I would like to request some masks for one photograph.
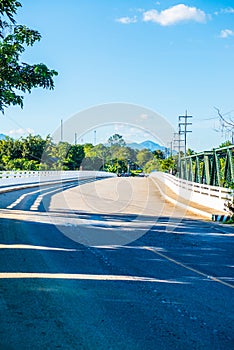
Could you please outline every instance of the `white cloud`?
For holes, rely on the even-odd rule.
[[[137,21],[137,16],[131,17],[126,16],[128,17],[123,17],[116,19],[116,21],[122,24],[129,24],[136,23]]]
[[[160,12],[155,9],[150,10],[143,13],[143,21],[146,22],[154,22],[159,24],[163,26],[167,26],[175,24],[181,22],[188,21],[205,22],[207,17],[207,16],[204,11],[201,10],[195,7],[190,7],[183,4],[179,4],[174,6]]]
[[[28,128],[26,129],[20,128],[18,129],[13,129],[8,132],[7,131],[7,135],[12,136],[23,136],[29,134],[33,134],[36,132],[32,129]]]
[[[227,8],[221,9],[220,13],[221,12],[222,13],[233,13],[234,15],[234,8],[229,7]]]
[[[219,37],[222,38],[226,38],[230,36],[234,36],[234,31],[233,31],[229,29],[223,29],[225,30],[221,30]]]
[[[234,8],[230,7],[226,8],[223,8],[218,11],[214,12],[215,15],[226,14],[234,14]]]

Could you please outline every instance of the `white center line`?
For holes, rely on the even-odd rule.
[[[150,251],[166,259],[171,262],[180,266],[195,273],[204,277],[215,282],[222,284],[233,289],[234,289],[234,285],[228,283],[223,281],[220,279],[213,276],[208,275],[198,270],[188,266],[172,258],[171,258],[164,254],[159,252],[156,248],[152,247],[143,247],[143,249]]]

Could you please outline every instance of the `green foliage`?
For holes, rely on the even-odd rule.
[[[84,148],[80,145],[72,145],[66,142],[60,142],[58,145],[54,144],[49,135],[44,139],[39,135],[34,136],[30,135],[26,137],[16,140],[9,138],[5,140],[0,140],[0,169],[3,170],[74,170],[79,169],[84,157]]]
[[[154,170],[165,171],[170,171],[174,166],[174,160],[171,158],[165,159],[161,159],[161,152],[154,157],[153,153],[146,149],[140,151],[116,144],[108,147],[102,144],[94,146],[92,144],[78,145],[72,145],[67,142],[54,143],[50,136],[43,138],[39,135],[28,135],[27,137],[16,140],[8,137],[6,140],[0,140],[0,170],[77,170],[81,169],[86,170],[103,170],[118,173],[129,173],[136,175],[143,171],[148,173]]]
[[[127,172],[128,168],[128,167],[125,161],[123,160],[116,159],[112,159],[109,163],[105,164],[105,170],[109,172],[113,172],[118,174],[125,173]]]
[[[175,161],[174,161],[173,157],[170,157],[162,161],[161,166],[161,170],[164,172],[169,172],[169,171],[174,169],[175,165]]]
[[[228,140],[229,141],[226,141],[220,144],[219,147],[220,148],[227,147],[232,145],[232,142]]]
[[[175,161],[173,157],[170,157],[166,159],[161,159],[155,158],[146,163],[144,167],[144,171],[145,173],[149,173],[153,171],[172,172],[174,172],[175,168]]]
[[[132,160],[130,161],[135,161],[136,159],[136,154],[135,150],[132,149],[128,147],[120,146],[115,145],[110,147],[110,154],[112,159],[116,158],[125,161]]]
[[[94,151],[93,153],[94,146],[90,143],[86,143],[86,145],[85,143],[83,147],[84,149],[85,157],[90,157],[95,156]]]
[[[14,14],[16,14],[17,8],[22,6],[19,1],[15,0],[1,0],[0,3],[0,16],[2,16],[6,15],[10,21],[11,22],[14,24],[15,22],[14,18]],[[9,24],[0,17],[0,30],[3,30],[5,26],[6,26]]]
[[[0,140],[0,161],[3,157],[7,162],[7,159],[13,159],[22,158],[22,154],[23,146],[21,140],[13,140],[13,139],[8,137],[6,140]]]
[[[147,149],[144,149],[139,151],[136,157],[137,159],[137,163],[138,163],[140,167],[144,167],[149,161],[153,159],[153,153]]]
[[[108,145],[111,146],[118,146],[122,147],[126,145],[126,144],[122,136],[118,134],[115,134],[109,138],[108,141]]]
[[[24,170],[28,171],[39,170],[40,168],[39,164],[38,162],[34,160],[30,160],[23,158],[19,158],[17,159],[9,160],[8,164],[7,165],[7,170]]]
[[[77,170],[79,169],[85,154],[84,151],[83,146],[79,145],[71,145],[64,161],[64,162],[65,163],[69,170]]]
[[[41,161],[42,156],[46,146],[49,140],[49,137],[45,139],[44,139],[39,135],[34,136],[30,135],[23,139],[22,139],[21,145],[22,143],[22,154],[23,158],[25,158],[29,160]]]
[[[146,163],[143,169],[146,174],[147,172],[147,174],[152,172],[153,171],[160,171],[161,169],[161,160],[156,158],[155,158],[151,160]]]
[[[57,75],[57,71],[48,69],[46,65],[42,63],[31,65],[20,61],[21,56],[24,52],[26,46],[33,46],[35,42],[40,41],[41,37],[39,32],[28,28],[24,25],[15,25],[14,15],[16,14],[17,8],[21,6],[20,2],[13,0],[1,0],[0,3],[0,110],[3,114],[5,109],[11,105],[19,105],[22,109],[23,105],[23,96],[19,93],[30,93],[33,88],[41,87],[47,89],[54,89],[54,84],[53,77]],[[10,23],[4,21],[4,15],[8,17]]]
[[[195,154],[195,153],[192,149],[188,148],[186,154],[186,156],[190,156]]]
[[[165,159],[165,156],[164,152],[163,152],[160,150],[156,150],[152,152],[155,158],[158,159]]]

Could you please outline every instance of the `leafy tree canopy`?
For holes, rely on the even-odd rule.
[[[144,167],[146,163],[153,159],[153,153],[147,149],[142,149],[144,150],[140,150],[137,155],[137,160],[138,164],[142,167],[143,165]]]
[[[31,92],[33,88],[41,87],[48,89],[54,89],[54,84],[53,77],[57,75],[57,71],[48,69],[46,65],[42,63],[31,65],[21,61],[20,58],[22,54],[27,46],[32,46],[42,38],[39,32],[28,28],[24,25],[17,25],[14,16],[21,5],[20,1],[12,0],[1,0],[0,3],[0,110],[3,114],[6,107],[13,105],[19,105],[22,109],[23,105],[23,97],[21,93]]]
[[[189,147],[186,153],[187,156],[190,156],[195,154],[195,152],[191,149]]]
[[[233,143],[229,140],[227,141],[226,141],[220,144],[219,147],[219,148],[228,147],[226,146],[231,146],[232,144]]]
[[[111,146],[117,146],[122,147],[126,145],[126,144],[122,136],[118,134],[115,134],[108,139],[108,144]]]
[[[158,159],[165,159],[165,156],[164,152],[163,152],[160,150],[156,150],[152,152],[155,158]]]

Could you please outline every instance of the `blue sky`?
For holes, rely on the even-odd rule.
[[[25,62],[34,63],[43,62],[60,73],[55,80],[55,91],[36,90],[25,98],[24,109],[16,108],[9,108],[1,119],[1,132],[15,137],[29,131],[45,135],[53,132],[60,124],[61,119],[65,120],[84,109],[105,103],[120,102],[136,104],[153,110],[168,120],[176,129],[179,115],[184,114],[186,108],[193,117],[192,135],[190,133],[188,143],[191,148],[201,151],[218,146],[226,137],[218,131],[219,125],[214,105],[224,113],[231,112],[230,116],[234,116],[234,81],[234,1],[165,1],[131,0],[39,0],[30,1],[22,0],[23,7],[18,12],[17,21],[39,31],[42,35],[42,41],[26,51],[23,58]],[[128,141],[143,141],[147,135],[135,134],[132,127],[132,134],[122,129],[128,136]],[[97,141],[104,141],[104,132],[97,133]]]

